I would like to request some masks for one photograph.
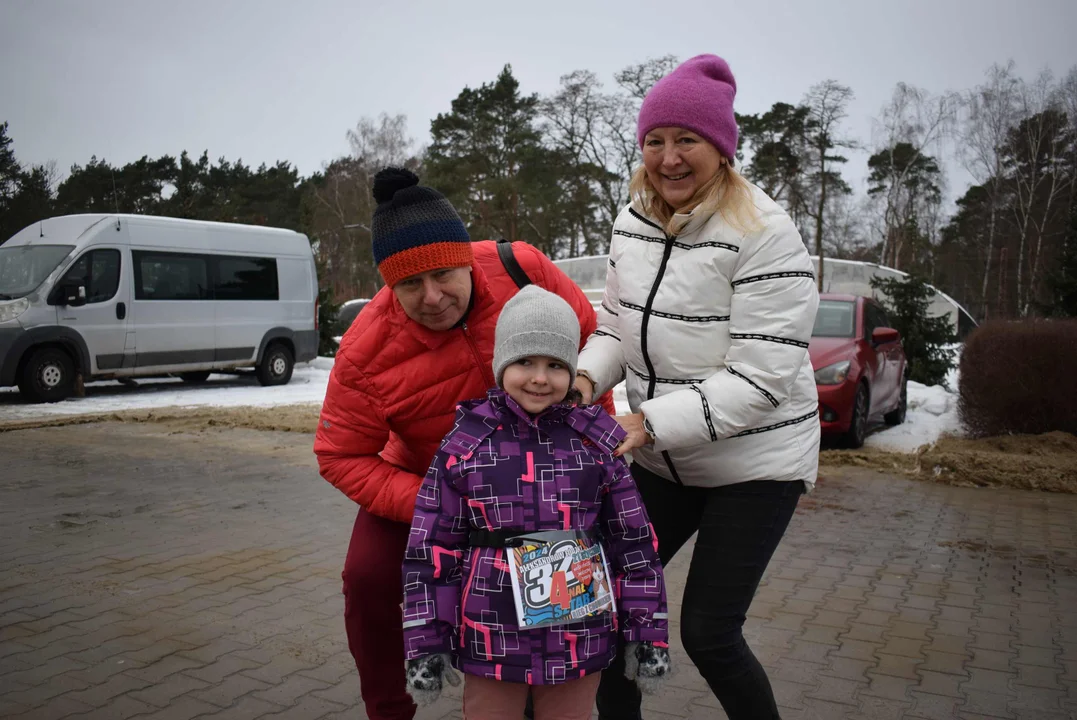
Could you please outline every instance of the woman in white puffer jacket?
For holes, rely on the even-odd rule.
[[[681,635],[686,650],[731,720],[779,717],[767,675],[744,641],[741,627],[755,591],[802,495],[815,485],[820,435],[816,387],[807,349],[819,301],[811,260],[791,219],[776,203],[732,169],[738,139],[733,107],[736,84],[726,62],[714,55],[701,55],[684,63],[652,88],[641,108],[638,129],[644,164],[631,180],[632,202],[615,221],[606,286],[597,330],[579,356],[577,384],[586,401],[626,379],[631,414],[617,419],[629,433],[619,452],[633,452],[632,471],[657,535],[661,560],[666,564],[697,530],[698,534],[682,604]],[[613,668],[603,676],[598,705],[601,720],[638,719],[640,694]]]

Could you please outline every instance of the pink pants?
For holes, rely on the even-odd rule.
[[[522,683],[504,682],[472,675],[465,675],[463,706],[465,720],[516,720],[523,717],[529,686]],[[590,720],[595,701],[601,673],[591,673],[579,679],[556,685],[540,685],[530,686],[534,704],[535,720]]]

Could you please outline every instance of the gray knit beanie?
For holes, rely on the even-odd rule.
[[[559,296],[532,284],[523,288],[505,304],[496,325],[493,363],[494,373],[498,387],[502,387],[502,376],[506,366],[527,356],[544,356],[560,360],[567,365],[573,378],[576,373],[580,335],[580,325],[576,314],[568,303]]]

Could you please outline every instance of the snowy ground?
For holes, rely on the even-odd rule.
[[[908,405],[906,421],[901,425],[890,428],[880,428],[866,439],[865,447],[894,452],[915,452],[919,447],[933,443],[943,434],[960,435],[962,431],[957,408],[959,373],[957,367],[961,346],[955,345],[950,348],[957,354],[954,359],[955,367],[950,370],[946,379],[946,388],[939,386],[926,386],[911,380],[908,384]]]
[[[114,381],[87,383],[85,398],[73,398],[55,404],[25,404],[15,388],[0,388],[0,422],[54,416],[107,413],[123,410],[141,410],[165,407],[230,407],[243,406],[266,407],[307,403],[322,403],[334,360],[330,358],[318,358],[310,363],[297,364],[290,383],[284,386],[262,387],[253,374],[237,376],[215,373],[204,385],[188,385],[176,378],[153,378],[137,381],[137,387],[129,387]]]
[[[73,398],[55,404],[29,404],[22,401],[16,388],[0,388],[0,422],[58,416],[109,413],[119,411],[174,407],[267,407],[308,403],[319,404],[323,401],[333,363],[333,358],[318,358],[312,362],[297,364],[290,384],[277,387],[262,387],[253,375],[213,374],[204,385],[187,385],[177,378],[153,378],[136,381],[137,386],[127,386],[115,381],[94,382],[86,385],[85,398]],[[630,412],[623,384],[615,390],[615,400],[619,412]]]
[[[956,405],[957,395],[939,386],[927,386],[910,381],[908,389],[908,407],[906,421],[898,426],[878,429],[865,440],[865,447],[894,452],[915,452],[920,446],[933,443],[943,434],[957,434],[961,432]]]
[[[137,387],[129,387],[114,381],[92,383],[86,386],[86,396],[52,404],[28,404],[23,402],[15,388],[0,388],[0,422],[72,415],[97,414],[128,410],[143,410],[167,407],[266,407],[301,404],[320,404],[324,397],[333,362],[332,358],[319,358],[311,363],[297,365],[290,384],[279,387],[261,387],[253,375],[213,375],[205,385],[186,385],[178,379],[158,378],[137,381]],[[943,433],[960,433],[956,407],[956,394],[938,386],[927,387],[910,381],[908,414],[905,424],[892,428],[880,428],[867,438],[866,447],[896,452],[913,452],[922,445],[932,443]],[[613,391],[618,413],[630,412],[622,383]],[[949,378],[950,387],[957,388],[957,376],[954,370]]]

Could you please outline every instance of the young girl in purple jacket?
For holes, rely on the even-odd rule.
[[[576,407],[568,397],[576,369],[580,330],[575,313],[563,299],[531,284],[506,304],[496,326],[494,372],[498,385],[485,399],[460,404],[454,428],[443,441],[420,488],[403,566],[405,644],[408,690],[420,705],[437,699],[444,683],[459,684],[453,666],[465,674],[464,715],[467,720],[521,717],[530,688],[536,718],[590,718],[601,672],[613,661],[619,642],[626,642],[627,675],[649,693],[670,670],[665,589],[654,533],[625,462],[613,455],[625,432],[600,406]]]

